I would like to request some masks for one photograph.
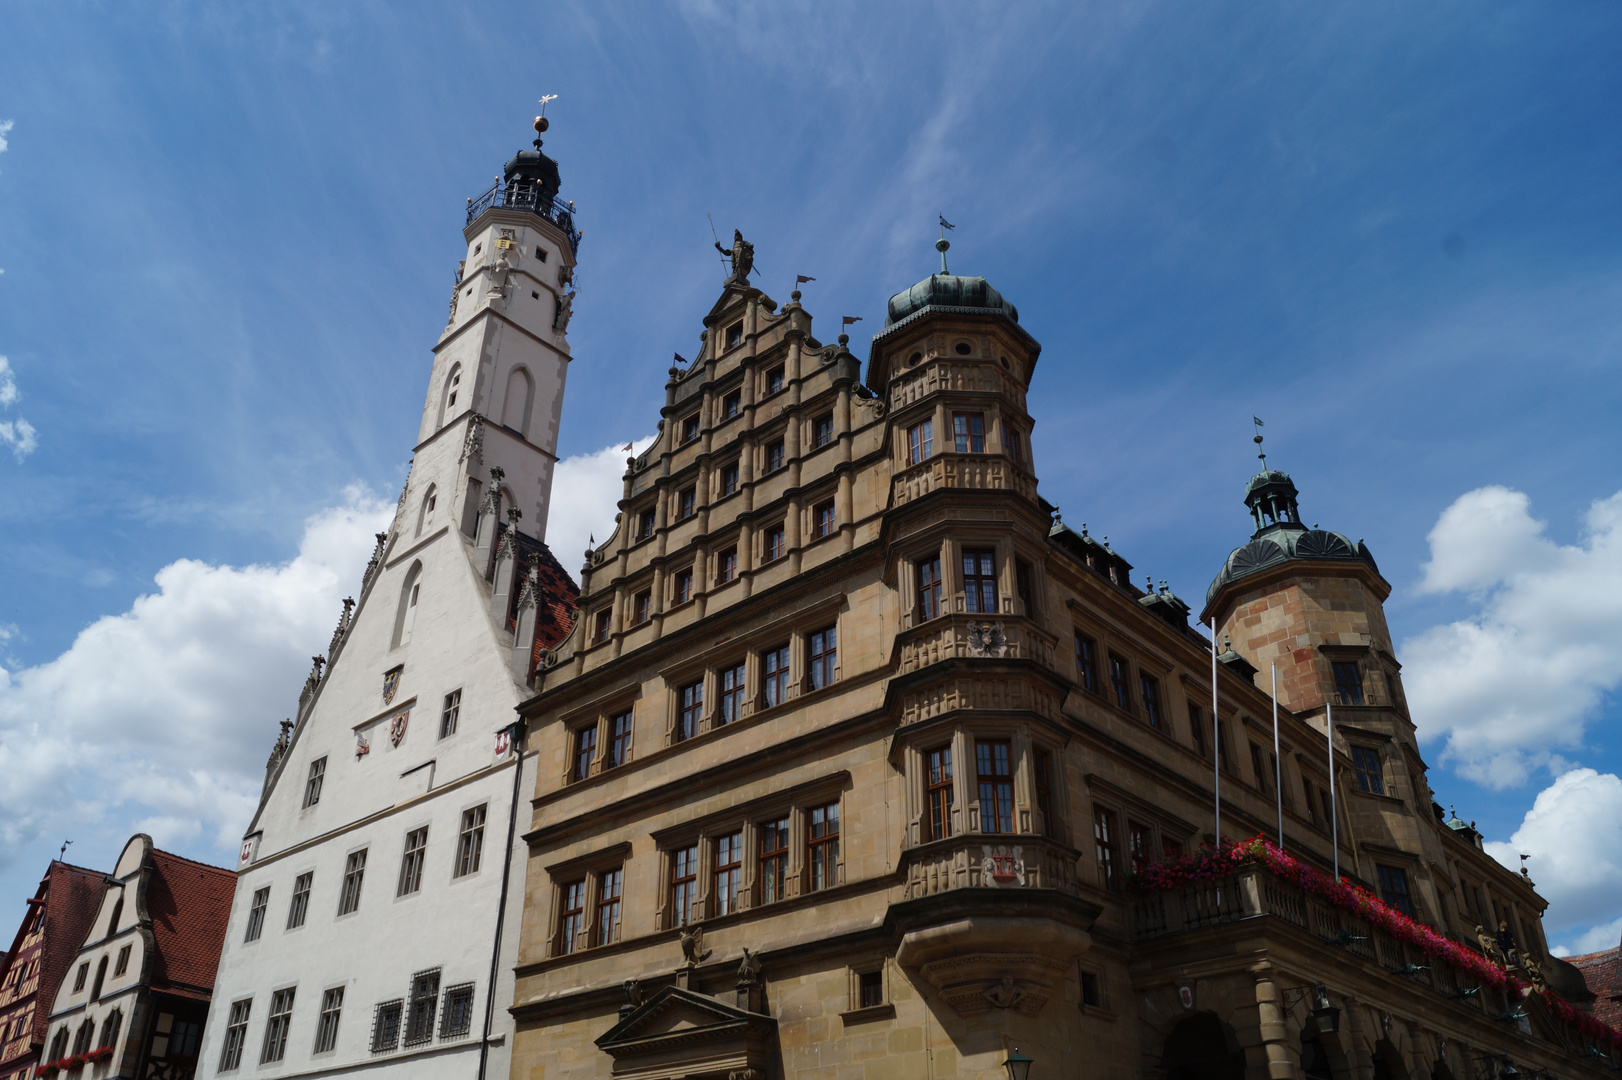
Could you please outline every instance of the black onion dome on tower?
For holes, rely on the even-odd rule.
[[[504,179],[507,185],[521,184],[526,186],[535,185],[546,203],[557,197],[561,185],[558,163],[541,151],[542,140],[538,137],[534,142],[534,149],[520,151],[504,166]],[[543,118],[537,118],[537,133],[545,130],[542,126]]]
[[[1000,314],[1018,324],[1018,310],[983,278],[943,274],[936,274],[891,297],[888,306],[886,330],[930,311],[957,314]]]
[[[1248,543],[1232,551],[1207,591],[1206,604],[1208,609],[1223,588],[1234,581],[1284,563],[1297,560],[1362,561],[1378,574],[1378,569],[1371,552],[1361,541],[1353,541],[1342,533],[1304,526],[1299,519],[1298,492],[1290,477],[1283,472],[1268,470],[1254,475],[1246,485],[1244,501],[1251,514],[1256,529]]]

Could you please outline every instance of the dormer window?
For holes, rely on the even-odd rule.
[[[725,342],[725,348],[729,350],[741,344],[743,331],[743,327],[741,321],[731,326],[726,329],[724,338]]]

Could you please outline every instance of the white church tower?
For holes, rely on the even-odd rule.
[[[523,842],[515,832],[517,801],[535,786],[533,757],[519,760],[514,725],[538,658],[567,633],[577,589],[540,540],[544,535],[569,353],[566,338],[578,241],[572,204],[558,201],[559,172],[538,139],[506,164],[503,178],[467,206],[466,255],[459,267],[447,325],[437,343],[413,465],[390,531],[382,535],[351,615],[349,601],[326,658],[316,658],[297,713],[272,754],[261,804],[242,843],[233,908],[196,1070],[199,1077],[300,1077],[356,1070],[393,1077],[506,1077],[510,1055],[512,976],[522,904]]]

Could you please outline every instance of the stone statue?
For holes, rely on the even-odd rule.
[[[750,953],[745,946],[743,950],[744,955],[738,970],[737,981],[737,986],[741,988],[760,985],[761,966],[758,955]]]
[[[559,331],[566,331],[572,315],[572,302],[576,294],[572,291],[559,295],[553,328]]]
[[[685,966],[691,967],[708,958],[712,952],[703,950],[703,927],[690,927],[682,928],[680,941]]]
[[[631,978],[624,981],[623,986],[627,996],[628,1003],[634,1007],[641,1006],[644,997],[639,985],[639,979]]]
[[[1537,963],[1529,957],[1521,957],[1520,966],[1534,989],[1540,992],[1547,991],[1546,982]]]
[[[1520,959],[1516,940],[1507,922],[1500,920],[1496,937],[1496,943],[1507,965],[1512,967],[1519,965]]]
[[[747,284],[747,277],[753,266],[754,246],[742,237],[741,231],[735,229],[733,245],[730,251],[716,242],[715,247],[722,254],[730,258],[733,272],[727,283]]]
[[[1482,925],[1478,924],[1475,929],[1478,944],[1485,955],[1490,959],[1502,964],[1506,962],[1503,954],[1500,950],[1498,944],[1492,935],[1488,933]]]

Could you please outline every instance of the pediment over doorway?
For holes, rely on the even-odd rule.
[[[767,1063],[777,1024],[774,1018],[735,1007],[710,996],[671,985],[660,990],[596,1040],[596,1045],[614,1059],[613,1076],[652,1080],[764,1080]]]

